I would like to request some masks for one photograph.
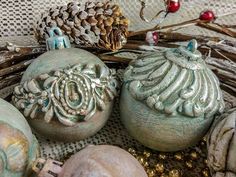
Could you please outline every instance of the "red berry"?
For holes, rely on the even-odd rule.
[[[148,45],[157,45],[157,44],[159,40],[159,36],[158,32],[154,31],[155,32],[150,31],[148,33],[147,31],[146,38],[146,42],[150,44]]]
[[[159,36],[158,32],[153,32],[152,35],[153,35],[153,39],[155,43],[156,44],[157,44],[159,40]]]
[[[179,0],[169,0],[168,3],[167,8],[167,12],[174,13],[178,11],[180,7],[180,3]]]
[[[206,11],[201,12],[199,19],[202,20],[209,21],[210,22],[214,20],[215,20],[216,17],[215,16],[214,12],[210,10],[206,10]]]

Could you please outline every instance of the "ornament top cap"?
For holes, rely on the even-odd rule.
[[[188,44],[185,48],[185,46],[181,46],[174,51],[175,52],[182,55],[183,57],[188,59],[190,61],[195,61],[199,59],[200,58],[202,58],[202,54],[197,50],[198,45],[196,40],[194,39],[192,39]]]
[[[187,46],[186,49],[194,53],[197,49],[198,45],[196,40],[194,39],[190,41]]]
[[[70,41],[68,37],[68,36],[63,35],[63,34],[60,28],[56,27],[54,27],[50,29],[49,34],[50,37],[46,40],[47,48],[47,50],[52,50],[59,49],[70,48],[71,46]]]

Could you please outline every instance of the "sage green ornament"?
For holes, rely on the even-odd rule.
[[[47,41],[49,51],[39,57],[29,66],[24,74],[20,85],[16,87],[14,91],[13,102],[18,109],[22,111],[31,126],[39,133],[48,138],[65,141],[75,141],[83,139],[93,135],[103,127],[108,119],[112,109],[114,96],[117,94],[116,90],[117,84],[114,71],[109,69],[98,57],[82,49],[70,48],[68,37],[62,35],[60,29],[54,27],[50,33],[51,37]]]
[[[0,157],[0,177],[24,177],[28,176],[31,172],[31,168],[33,163],[37,157],[38,153],[38,143],[36,139],[32,133],[30,128],[27,122],[21,113],[14,107],[12,105],[1,99],[0,100]]]
[[[233,108],[225,113],[218,117],[217,117],[212,126],[209,134],[207,143],[208,151],[208,165],[211,171],[213,177],[236,177],[236,108]]]
[[[201,54],[197,49],[197,42],[193,40],[185,47],[181,47],[174,49],[169,49],[158,52],[153,52],[142,56],[138,59],[132,62],[124,74],[124,81],[120,103],[121,120],[130,134],[136,139],[146,146],[153,149],[161,151],[177,151],[186,148],[195,144],[206,134],[213,120],[216,113],[221,113],[224,108],[224,104],[221,91],[219,87],[219,82],[217,78],[213,73],[206,65]]]

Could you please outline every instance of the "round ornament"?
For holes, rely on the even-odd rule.
[[[130,154],[124,150],[115,146],[105,145],[91,146],[93,145],[87,147],[71,157],[64,165],[60,174],[59,173],[59,177],[81,177],[79,176],[88,177],[103,177],[101,176],[108,177],[148,177],[140,163]]]
[[[236,108],[233,108],[227,112],[217,118],[213,124],[211,130],[209,134],[207,143],[208,147],[208,165],[212,173],[213,177],[236,177],[236,123]]]
[[[16,87],[14,91],[13,102],[16,107],[23,112],[29,123],[37,132],[48,138],[65,141],[72,141],[84,139],[94,134],[104,126],[111,112],[113,104],[113,99],[116,94],[117,82],[115,78],[115,72],[111,70],[96,56],[84,50],[71,48],[68,37],[63,36],[59,28],[53,28],[50,32],[51,38],[47,39],[47,44],[49,51],[39,57],[29,66],[24,74],[20,85]]]
[[[17,177],[28,176],[31,171],[32,164],[37,157],[38,153],[38,143],[36,139],[33,135],[29,126],[27,122],[21,113],[14,107],[12,105],[1,99],[0,100],[0,140],[0,177]]]
[[[181,47],[174,49],[169,49],[159,52],[155,52],[143,55],[138,59],[133,61],[127,69],[124,75],[124,81],[120,103],[120,110],[122,122],[132,136],[143,144],[150,148],[161,151],[177,151],[196,144],[200,140],[201,140],[208,130],[213,120],[216,113],[222,112],[224,108],[224,104],[221,91],[219,87],[219,81],[212,71],[206,65],[201,54],[197,49],[197,42],[194,40],[189,43],[187,47]]]

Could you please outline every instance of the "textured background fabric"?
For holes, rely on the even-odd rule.
[[[57,5],[64,5],[73,0],[0,0],[0,10],[1,14],[0,19],[0,37],[7,36],[17,36],[33,34],[34,25],[39,17],[41,13],[48,9]],[[211,9],[215,12],[217,16],[222,16],[220,15],[236,12],[236,0],[182,0],[181,10],[174,14],[170,14],[164,21],[163,25],[176,23],[190,19],[197,18],[202,10]],[[141,6],[138,0],[112,0],[120,4],[126,16],[130,19],[131,23],[130,30],[136,30],[153,27],[157,21],[153,21],[153,23],[146,23],[142,21],[139,17],[139,11]],[[145,14],[149,19],[155,15],[159,10],[164,9],[164,5],[163,0],[146,0],[147,7],[145,11]],[[197,34],[215,35],[217,34],[197,27],[191,27],[183,30],[188,33]],[[217,22],[222,22],[226,24],[236,24],[236,14],[227,16],[218,19]],[[76,2],[84,3],[87,0],[77,0]]]
[[[11,41],[19,45],[35,45],[35,40],[30,35],[34,35],[34,25],[42,12],[43,12],[51,7],[58,5],[63,5],[71,1],[69,0],[0,0],[0,47],[7,41]],[[71,143],[56,142],[37,136],[40,144],[41,150],[40,155],[45,158],[51,157],[60,160],[64,160],[82,148],[89,144],[112,144],[120,146],[126,149],[130,147],[134,147],[138,149],[143,149],[144,147],[130,137],[120,122],[118,98],[112,114],[106,126],[94,136],[82,141]],[[163,25],[171,24],[199,17],[200,12],[205,9],[211,9],[215,11],[217,15],[236,12],[236,0],[182,0],[182,6],[179,12],[174,14],[170,14],[164,22]],[[131,22],[130,30],[138,30],[152,27],[157,22],[149,23],[142,22],[139,15],[140,4],[138,0],[113,0],[120,4],[124,12]],[[198,147],[194,147],[194,149],[201,154],[200,158],[194,162],[194,170],[185,169],[184,163],[177,163],[171,160],[166,164],[169,169],[176,168],[180,168],[185,171],[183,176],[191,177],[202,177],[201,170],[205,168],[204,161],[206,154],[204,150],[203,151]],[[145,13],[149,19],[154,16],[156,12],[164,8],[163,0],[146,0],[148,6]],[[180,31],[192,34],[202,34],[211,36],[220,35],[197,27],[189,27]],[[236,24],[236,15],[230,15],[223,18],[218,19],[217,22],[221,22],[225,24]],[[0,96],[2,97],[12,91],[6,88],[6,89],[2,91]],[[122,77],[122,70],[118,76]],[[184,152],[188,152],[192,149],[188,149]],[[82,0],[78,2],[86,2]]]

